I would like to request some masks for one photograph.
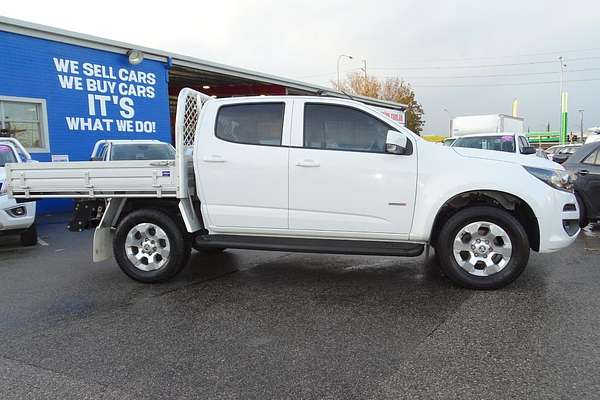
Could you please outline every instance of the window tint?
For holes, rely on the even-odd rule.
[[[320,104],[306,104],[304,112],[304,147],[311,148],[362,151],[384,153],[387,131],[391,129],[388,125],[364,112],[344,106]]]
[[[257,103],[255,104],[244,104],[225,106],[220,107],[217,118],[215,135],[219,138],[227,141],[245,144],[270,145],[281,145],[285,103]]]
[[[504,136],[488,136],[466,137],[460,137],[454,142],[453,147],[459,147],[481,149],[508,152],[515,152],[515,140],[513,135],[508,135]]]
[[[173,160],[175,157],[175,151],[173,147],[167,144],[114,144],[112,148],[111,160]]]
[[[599,150],[596,150],[586,157],[582,162],[586,164],[596,164],[600,165],[600,160],[598,156]]]

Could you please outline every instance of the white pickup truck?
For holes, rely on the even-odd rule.
[[[175,276],[187,263],[192,243],[198,248],[235,248],[351,254],[419,256],[426,245],[434,246],[441,270],[455,283],[469,288],[486,289],[500,288],[520,276],[528,262],[530,251],[553,252],[572,244],[579,231],[577,202],[573,194],[572,176],[555,164],[541,158],[463,148],[451,148],[425,142],[409,130],[361,102],[337,98],[285,96],[215,99],[190,89],[183,89],[179,96],[176,120],[176,160],[10,164],[7,169],[8,192],[17,199],[58,197],[111,199],[94,237],[94,261],[110,258],[111,248],[120,267],[129,277],[144,282],[162,282]]]

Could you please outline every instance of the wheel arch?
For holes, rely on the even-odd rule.
[[[527,234],[530,244],[531,249],[535,251],[539,251],[540,243],[540,233],[538,221],[532,207],[523,199],[513,194],[496,190],[473,190],[460,193],[453,196],[443,203],[439,209],[434,219],[430,234],[430,243],[435,247],[441,227],[449,218],[457,212],[467,207],[478,205],[486,205],[502,209],[509,212],[521,223]]]

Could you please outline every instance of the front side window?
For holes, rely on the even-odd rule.
[[[256,103],[254,104],[246,104],[226,105],[221,107],[218,112],[215,130],[215,134],[220,139],[241,144],[268,145],[281,146],[283,127],[285,103]]]
[[[391,128],[386,124],[365,112],[345,106],[322,104],[306,104],[304,111],[304,147],[308,148],[385,153],[387,133]]]
[[[42,118],[44,110],[42,109],[43,103],[40,101],[32,101],[10,100],[10,98],[6,100],[0,99],[0,136],[15,138],[27,149],[39,150],[42,149],[47,149],[46,137],[44,133],[43,118]]]

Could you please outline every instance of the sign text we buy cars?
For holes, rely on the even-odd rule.
[[[67,127],[69,131],[152,133],[156,132],[156,122],[151,120],[144,120],[136,119],[136,102],[146,99],[155,99],[156,93],[157,77],[155,73],[141,70],[62,58],[52,57],[57,76],[57,80],[61,90],[82,92],[87,103],[87,115],[69,115],[65,117]]]

